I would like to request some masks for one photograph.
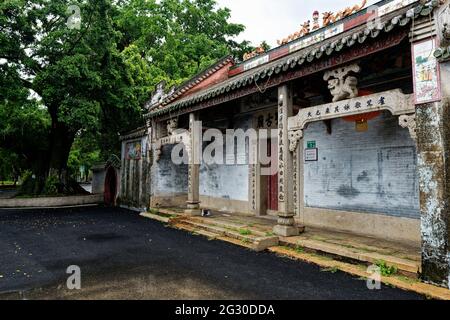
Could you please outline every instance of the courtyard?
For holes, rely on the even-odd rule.
[[[385,286],[380,290],[368,290],[365,280],[337,271],[326,271],[315,265],[280,257],[268,252],[256,252],[224,242],[212,240],[183,231],[169,228],[160,223],[140,217],[138,213],[120,208],[94,207],[78,208],[23,210],[0,210],[0,250],[2,254],[0,269],[0,299],[211,299],[275,299],[279,300],[316,299],[361,299],[365,300],[424,299],[421,295]],[[79,266],[81,271],[81,290],[67,290],[66,280],[70,275],[66,273],[67,268],[73,265]]]

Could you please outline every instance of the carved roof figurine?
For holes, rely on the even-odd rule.
[[[358,96],[358,91],[357,87],[358,81],[354,74],[359,73],[361,69],[356,63],[325,72],[323,80],[328,81],[328,87],[333,98],[333,102],[354,98]]]
[[[264,53],[265,53],[265,50],[262,43],[261,45],[254,50],[248,53],[245,53],[243,57],[244,62],[245,61],[255,57]]]
[[[346,17],[350,16],[350,15],[359,11],[365,7],[367,3],[367,0],[361,0],[363,1],[360,5],[356,5],[352,7],[348,7],[342,10],[335,14],[332,13],[334,12],[324,12],[323,15],[323,27],[328,26],[328,25],[333,23]]]
[[[149,105],[147,107],[151,108],[153,106],[158,104],[164,99],[165,95],[164,90],[165,90],[166,82],[164,81],[160,81],[156,86],[156,88],[152,95]]]
[[[290,35],[286,38],[281,40],[277,40],[278,45],[283,45],[288,43],[289,42],[297,39],[310,33],[310,20],[309,20],[307,21],[301,25],[301,29],[298,31]]]
[[[317,11],[314,11],[313,16],[313,23],[312,30],[316,30],[320,28],[320,25],[319,20],[320,16],[319,11],[315,10]]]
[[[174,118],[167,121],[167,132],[168,136],[170,136],[174,134],[178,128],[178,119],[176,118]]]

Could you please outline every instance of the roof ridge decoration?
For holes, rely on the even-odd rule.
[[[263,45],[263,43],[261,43],[259,47],[256,48],[252,51],[248,53],[244,53],[243,60],[244,61],[246,61],[255,57],[259,55],[264,54],[266,50],[265,49]]]
[[[281,74],[303,65],[308,64],[325,57],[341,51],[345,48],[350,48],[357,44],[363,44],[369,39],[374,39],[383,33],[389,33],[396,28],[407,26],[412,20],[421,17],[429,16],[435,8],[441,5],[441,0],[432,0],[425,3],[421,0],[414,6],[411,3],[407,6],[394,10],[390,9],[383,17],[390,13],[389,17],[385,18],[377,28],[361,27],[352,34],[344,36],[324,44],[317,43],[309,49],[307,47],[300,51],[294,51],[282,59],[260,66],[252,72],[247,72],[235,77],[232,77],[222,83],[173,103],[162,108],[161,107],[145,115],[145,118],[159,117],[170,112],[175,112],[193,105],[201,103],[238,89],[242,89],[262,79],[275,75]],[[402,13],[395,14],[394,12],[404,8]]]
[[[332,12],[325,12],[321,15],[323,15],[323,20],[322,27],[325,27],[340,20],[349,16],[359,11],[365,7],[367,3],[367,0],[362,0],[362,3],[359,5],[355,5],[352,7],[348,7],[342,10],[335,14]],[[277,41],[278,45],[284,45],[292,41],[300,38],[310,33],[310,25],[311,21],[309,20],[302,24],[300,30],[290,35],[286,38]],[[313,30],[320,29],[319,20],[320,13],[316,10],[313,14]]]

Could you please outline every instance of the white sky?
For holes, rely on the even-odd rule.
[[[276,40],[284,38],[298,30],[303,23],[308,20],[312,20],[312,13],[316,10],[322,13],[328,11],[336,12],[350,6],[362,3],[362,0],[216,0],[221,7],[227,7],[231,9],[232,15],[231,22],[241,23],[246,26],[246,30],[239,36],[237,40],[247,40],[251,41],[253,45],[258,45],[265,39],[272,47],[276,47]],[[366,7],[378,2],[380,0],[368,0]]]

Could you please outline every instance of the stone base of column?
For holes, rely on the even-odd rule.
[[[289,237],[294,236],[298,236],[302,231],[303,233],[303,229],[296,226],[290,226],[276,225],[273,229],[274,234],[278,236]]]
[[[200,216],[201,214],[200,203],[198,202],[188,202],[187,205],[187,209],[185,210],[185,214],[193,216]]]

